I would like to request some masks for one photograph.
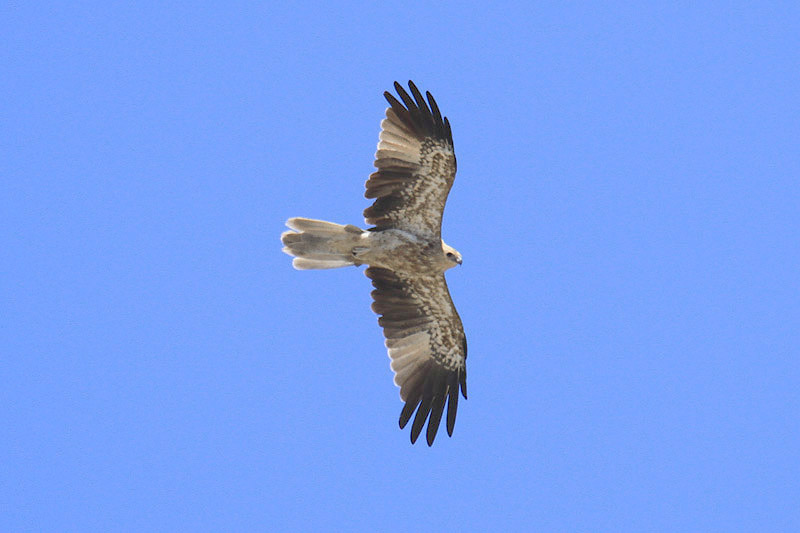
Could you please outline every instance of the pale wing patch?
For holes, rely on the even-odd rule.
[[[397,146],[407,149],[413,154],[419,152],[420,141],[416,136],[412,130],[405,126],[396,114],[391,107],[386,109],[386,117],[381,122],[381,131],[379,135],[379,139],[378,150],[386,147]]]
[[[405,392],[402,388],[403,383],[407,382],[409,377],[417,371],[423,363],[430,358],[430,347],[429,349],[430,337],[426,331],[421,331],[399,339],[387,339],[385,343],[387,347],[388,354],[391,360],[391,369],[395,372],[394,382],[401,390],[400,394],[402,400],[406,401],[406,396]]]

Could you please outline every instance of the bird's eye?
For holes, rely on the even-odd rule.
[[[451,252],[447,252],[446,256],[449,258],[453,258],[454,256],[455,255]]]

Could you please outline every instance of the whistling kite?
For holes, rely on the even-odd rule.
[[[394,86],[402,102],[386,91],[384,95],[390,105],[382,122],[374,165],[377,169],[366,182],[366,197],[377,200],[363,212],[367,224],[374,225],[366,231],[354,226],[301,218],[290,218],[286,225],[293,230],[282,233],[283,251],[295,257],[292,265],[299,270],[333,268],[351,265],[369,265],[365,272],[374,285],[372,310],[381,315],[378,322],[383,328],[396,386],[405,405],[398,420],[403,429],[416,410],[410,440],[415,442],[428,418],[427,443],[433,444],[447,402],[447,433],[453,435],[459,392],[466,398],[466,368],[467,344],[461,321],[449,293],[443,272],[463,262],[460,253],[441,240],[441,226],[444,206],[456,174],[456,162],[450,125],[447,118],[443,118],[433,97],[427,92],[427,102],[413,83],[409,82],[410,96],[397,81]]]

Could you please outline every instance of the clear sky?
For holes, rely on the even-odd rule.
[[[162,2],[9,3],[0,9],[0,325],[0,531],[355,531],[799,531],[800,519],[800,8],[796,2],[575,2],[398,3],[334,2],[189,3],[165,8]],[[469,400],[461,402],[453,438],[441,431],[432,449],[396,426],[401,405],[362,269],[298,272],[278,243],[285,219],[297,215],[363,225],[363,184],[370,172],[385,102],[382,92],[410,79],[433,93],[452,126],[460,170],[445,213],[444,238],[464,255],[464,265],[447,273],[468,336]]]

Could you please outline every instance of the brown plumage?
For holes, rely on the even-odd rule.
[[[433,97],[426,92],[427,101],[413,83],[409,82],[410,95],[395,81],[399,100],[388,92],[383,93],[390,105],[381,124],[380,138],[374,164],[377,169],[367,180],[365,196],[376,200],[363,212],[366,222],[375,226],[367,230],[312,219],[292,218],[286,222],[293,231],[283,233],[284,252],[294,256],[293,265],[299,269],[314,269],[365,264],[369,265],[365,272],[374,285],[372,309],[379,314],[396,382],[405,405],[398,420],[403,429],[413,417],[410,441],[415,442],[427,422],[426,441],[432,445],[447,405],[446,428],[449,435],[453,435],[459,392],[466,398],[466,340],[460,318],[453,304],[444,276],[446,270],[461,263],[461,255],[441,240],[441,226],[444,207],[457,171],[449,120],[443,118]]]
[[[403,229],[437,242],[441,239],[441,224],[445,203],[456,174],[456,162],[450,125],[447,118],[442,118],[437,105],[431,94],[427,93],[429,107],[414,84],[408,82],[414,99],[407,94],[400,84],[395,81],[395,88],[405,104],[405,108],[389,91],[383,94],[391,106],[386,112],[386,117],[381,124],[382,129],[374,166],[378,169],[367,179],[365,197],[377,200],[363,212],[366,222],[375,225],[377,230],[390,228]]]

